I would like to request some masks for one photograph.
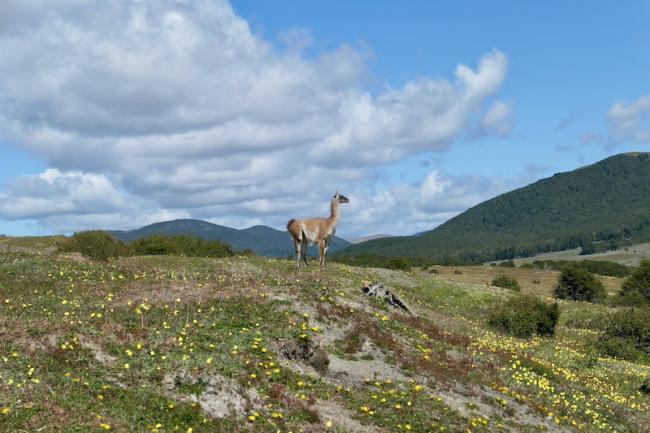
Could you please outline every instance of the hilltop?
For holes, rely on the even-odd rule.
[[[642,432],[650,426],[650,396],[640,393],[639,386],[650,374],[649,361],[629,362],[593,354],[610,306],[560,301],[560,323],[553,338],[520,339],[497,332],[488,325],[489,312],[517,294],[481,283],[457,283],[426,272],[411,273],[355,267],[333,263],[322,271],[315,267],[297,270],[291,261],[245,256],[220,259],[156,256],[128,257],[97,263],[72,254],[55,253],[51,244],[56,240],[7,238],[0,241],[0,407],[0,431],[107,431],[136,433],[167,432],[329,432],[378,433],[395,431],[472,433],[513,432]],[[363,279],[387,284],[416,310],[418,317],[409,316],[365,296],[361,290]],[[537,283],[523,281],[523,292],[544,298]]]
[[[530,256],[543,252],[557,251],[580,247],[585,251],[596,252],[622,245],[641,243],[650,240],[650,158],[648,153],[628,153],[614,156],[593,164],[570,172],[558,174],[486,201],[460,214],[435,229],[417,236],[398,237],[374,240],[351,246],[343,251],[342,255],[418,256],[441,260],[480,262]]]
[[[127,242],[153,235],[166,235],[191,234],[207,240],[220,240],[232,246],[236,251],[251,250],[259,255],[271,257],[285,257],[294,254],[294,247],[288,232],[277,230],[267,226],[259,225],[240,230],[215,224],[205,221],[193,219],[180,219],[176,220],[156,223],[132,231],[111,231],[110,233],[120,240]],[[338,237],[333,237],[330,247],[330,252],[335,252],[347,247],[350,243]],[[313,256],[318,254],[316,247],[312,245],[308,253]]]

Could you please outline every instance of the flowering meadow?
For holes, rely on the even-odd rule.
[[[484,285],[459,284],[428,274],[353,267],[330,262],[322,272],[316,264],[299,271],[291,261],[246,256],[217,259],[157,256],[129,257],[102,262],[55,252],[53,238],[0,238],[0,432],[299,432],[650,432],[650,397],[638,390],[644,379],[650,377],[650,365],[644,360],[635,363],[604,357],[594,348],[601,331],[594,323],[611,312],[609,307],[561,301],[560,323],[553,338],[518,339],[489,328],[487,315],[513,292]],[[364,297],[361,288],[364,280],[381,282],[392,287],[419,313],[417,317],[407,316],[378,301]],[[524,285],[522,292],[535,292]]]

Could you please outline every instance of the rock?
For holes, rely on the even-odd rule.
[[[313,355],[308,359],[308,363],[317,371],[321,374],[326,374],[327,372],[330,361],[329,357],[326,351],[318,347],[313,353]]]

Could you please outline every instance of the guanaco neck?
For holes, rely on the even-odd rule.
[[[329,218],[328,218],[330,225],[335,227],[338,225],[340,217],[339,206],[339,202],[335,199],[334,198],[331,202],[331,214]]]

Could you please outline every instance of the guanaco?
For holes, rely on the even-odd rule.
[[[325,264],[325,258],[330,243],[340,219],[339,205],[343,203],[349,203],[349,199],[341,194],[337,191],[331,201],[331,212],[328,218],[291,219],[287,224],[287,228],[294,242],[297,266],[300,267],[300,262],[302,258],[307,268],[307,251],[308,245],[318,243],[319,249],[319,263],[322,268]]]

